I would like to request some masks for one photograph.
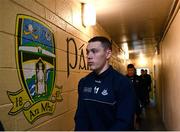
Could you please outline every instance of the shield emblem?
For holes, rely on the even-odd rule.
[[[38,102],[44,100],[48,100],[51,96],[54,87],[55,79],[56,61],[55,48],[54,37],[52,32],[50,28],[44,23],[32,17],[23,15],[18,15],[17,18],[17,25],[16,25],[18,29],[16,32],[17,37],[16,42],[16,48],[17,66],[21,83],[23,87],[26,91],[28,95],[32,102]]]

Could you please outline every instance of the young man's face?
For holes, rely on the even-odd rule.
[[[134,72],[135,72],[134,68],[129,68],[127,69],[128,75],[129,76],[134,76]]]
[[[146,71],[145,69],[144,74],[147,74],[147,70]]]
[[[108,64],[108,59],[110,58],[111,54],[111,50],[107,49],[106,49],[102,46],[101,42],[97,41],[95,42],[90,42],[87,46],[87,50],[86,48],[87,54],[87,61],[89,66],[91,70],[96,71],[101,71],[106,64]]]
[[[141,75],[144,75],[144,71],[142,69],[141,71]]]

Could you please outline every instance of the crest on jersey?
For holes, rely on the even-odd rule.
[[[17,15],[16,30],[16,59],[17,69],[22,88],[15,92],[7,92],[10,99],[13,104],[13,108],[9,112],[10,115],[15,115],[22,111],[23,111],[24,115],[29,122],[32,123],[37,119],[44,115],[53,114],[54,110],[55,110],[56,102],[62,100],[61,94],[61,88],[55,87],[56,67],[56,58],[54,38],[53,32],[51,30],[46,24],[32,17],[24,15]]]

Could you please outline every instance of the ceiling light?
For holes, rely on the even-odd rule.
[[[86,3],[82,3],[82,21],[84,26],[92,26],[96,24],[96,12],[94,6],[91,4]]]

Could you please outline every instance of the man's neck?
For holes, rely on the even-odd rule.
[[[96,75],[99,75],[108,69],[110,65],[108,64],[107,64],[102,68],[101,69],[101,70],[94,71],[98,74]]]

